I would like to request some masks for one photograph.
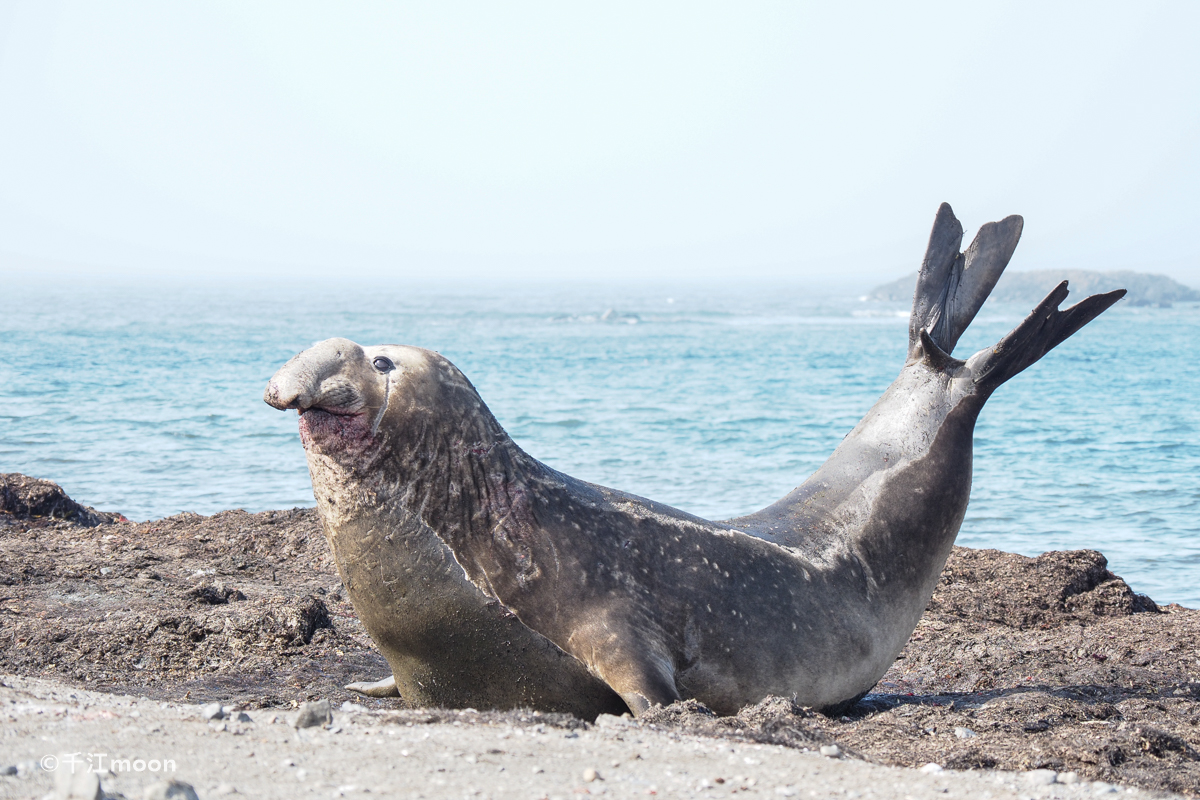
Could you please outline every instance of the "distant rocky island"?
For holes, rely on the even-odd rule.
[[[1044,298],[1054,286],[1063,280],[1068,280],[1073,297],[1077,298],[1121,288],[1129,290],[1124,302],[1132,306],[1148,306],[1169,307],[1175,303],[1200,302],[1200,292],[1183,285],[1165,276],[1131,271],[1102,272],[1081,270],[1039,270],[1035,271],[1004,273],[989,298],[994,301],[1033,304]],[[867,299],[879,301],[912,302],[917,276],[915,272],[907,276],[875,288],[867,295]]]

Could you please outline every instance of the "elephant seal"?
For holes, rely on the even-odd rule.
[[[915,293],[907,360],[898,377],[816,474],[782,500],[749,516],[715,523],[643,498],[575,479],[532,459],[508,437],[464,375],[436,352],[401,346],[362,347],[342,338],[323,342],[293,358],[271,380],[264,399],[277,409],[297,408],[318,505],[345,583],[364,624],[387,658],[401,695],[418,702],[501,707],[526,704],[591,715],[612,708],[617,696],[634,714],[689,696],[726,715],[775,693],[826,711],[853,702],[871,688],[895,660],[924,611],[963,519],[969,498],[974,424],[991,393],[1117,301],[1125,291],[1093,296],[1064,311],[1065,281],[1001,342],[961,362],[950,354],[1010,260],[1024,224],[1019,216],[983,226],[966,253],[960,253],[963,231],[948,204],[938,210]]]

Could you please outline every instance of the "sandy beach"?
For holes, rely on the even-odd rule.
[[[565,798],[581,795],[640,796],[914,798],[1079,798],[1119,794],[1136,799],[1161,795],[1153,792],[1120,790],[1106,783],[1059,783],[1072,777],[1046,770],[1028,772],[921,770],[889,767],[854,758],[822,756],[819,751],[697,735],[614,717],[602,717],[597,725],[525,714],[367,710],[355,705],[334,709],[332,726],[295,729],[288,723],[295,715],[254,708],[244,714],[231,710],[225,720],[207,720],[201,707],[78,690],[50,681],[6,677],[0,690],[5,719],[4,757],[14,763],[16,774],[0,778],[0,798],[59,796],[75,763],[77,785],[89,786],[90,778],[82,773],[90,759],[104,792],[133,798],[155,795],[169,779],[189,784],[200,797],[432,797]]]

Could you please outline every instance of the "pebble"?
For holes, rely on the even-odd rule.
[[[1101,781],[1097,781],[1092,784],[1093,792],[1096,794],[1103,794],[1114,793],[1118,791],[1117,787],[1109,783]]]
[[[221,783],[216,786],[215,794],[222,796],[237,794],[237,789],[232,785],[228,783]]]
[[[13,765],[8,765],[0,768],[0,775],[5,776],[10,776],[15,775],[19,772],[17,766]]]
[[[332,724],[332,711],[328,700],[322,700],[317,702],[307,702],[302,704],[292,726],[298,729]]]
[[[188,783],[172,779],[172,780],[156,783],[147,787],[143,796],[143,800],[199,800],[194,788]]]
[[[600,779],[599,773],[593,768],[588,768],[583,771],[582,777],[585,782],[590,783]]]
[[[1058,783],[1070,785],[1078,783],[1079,779],[1078,773],[1073,771],[1065,772],[1058,775]]]
[[[349,701],[344,701],[340,707],[340,711],[347,713],[362,713],[368,710],[365,706]]]
[[[1039,786],[1051,785],[1057,782],[1057,774],[1054,770],[1046,769],[1037,769],[1026,772],[1023,777],[1024,782],[1028,785]]]
[[[820,747],[820,755],[832,758],[839,758],[843,753],[837,745],[826,745]]]
[[[631,718],[609,714],[600,714],[597,718],[594,724],[599,728],[621,729],[622,728],[635,727],[637,723]]]
[[[201,709],[201,715],[207,720],[222,720],[225,716],[225,710],[220,703],[213,703],[205,705]]]
[[[960,739],[966,739],[973,738],[977,736],[976,732],[966,727],[955,727],[954,732],[955,736]]]
[[[59,764],[60,768],[54,772],[55,793],[51,796],[56,800],[99,800],[103,796],[98,774],[81,766],[77,771],[66,765]]]
[[[942,766],[933,762],[929,762],[919,769],[920,772],[928,774],[933,774],[940,773],[944,771]]]
[[[794,796],[797,794],[795,787],[790,785],[782,785],[775,788],[775,793],[780,795],[789,797]]]
[[[253,722],[252,718],[245,712],[243,711],[238,713],[236,717],[236,721],[242,723],[251,723]]]

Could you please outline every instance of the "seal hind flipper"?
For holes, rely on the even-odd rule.
[[[924,259],[918,275],[910,324],[908,357],[910,361],[920,357],[921,331],[926,331],[934,343],[949,356],[958,340],[979,311],[1012,257],[1023,230],[1023,218],[1014,214],[998,222],[990,222],[983,225],[966,251],[959,253],[964,231],[948,203],[943,203],[937,212]]]
[[[401,697],[394,674],[374,682],[356,682],[345,685],[343,689],[367,696],[379,698]]]
[[[920,352],[923,363],[936,371],[951,372],[965,365],[965,362],[956,359],[941,349],[926,330],[922,329],[919,334],[921,347]]]
[[[983,393],[989,393],[1034,363],[1114,304],[1127,293],[1124,289],[1087,297],[1075,305],[1062,311],[1058,307],[1068,294],[1068,282],[1064,280],[1014,329],[996,345],[977,354],[970,359],[975,375],[975,384]]]

